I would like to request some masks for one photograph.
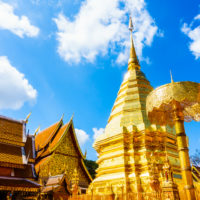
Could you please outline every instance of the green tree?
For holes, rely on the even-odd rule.
[[[89,172],[93,179],[95,178],[96,172],[97,167],[98,169],[98,164],[94,161],[85,159],[84,162]]]
[[[197,148],[195,154],[190,157],[193,165],[197,167],[200,167],[200,150],[197,150]]]

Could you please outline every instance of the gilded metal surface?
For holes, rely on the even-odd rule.
[[[151,122],[154,123],[163,125],[168,124],[173,125],[174,123],[173,106],[173,102],[175,101],[180,103],[180,113],[177,114],[184,119],[184,121],[188,122],[192,120],[199,121],[200,121],[200,84],[198,83],[186,81],[187,82],[176,82],[164,85],[160,87],[159,87],[153,91],[148,95],[146,104],[147,108],[147,112]]]
[[[97,162],[99,165],[96,177],[90,185],[88,189],[88,195],[102,195],[104,196],[113,194],[116,198],[125,195],[127,200],[130,197],[136,195],[134,198],[141,199],[150,194],[152,198],[150,199],[157,199],[160,194],[160,188],[162,168],[166,156],[165,149],[168,153],[168,156],[174,168],[175,176],[176,181],[181,181],[180,163],[178,158],[178,154],[174,127],[154,125],[149,122],[146,112],[146,97],[153,89],[143,72],[135,65],[140,65],[136,61],[136,55],[133,50],[134,46],[132,44],[131,47],[130,58],[135,58],[129,60],[128,71],[125,75],[112,110],[104,133],[95,140],[94,147],[99,155]],[[153,157],[156,161],[153,167],[158,171],[155,173],[153,172],[151,162],[152,156],[150,155],[154,152]]]
[[[178,110],[177,115],[174,116],[175,125],[177,136],[178,134],[177,140],[177,144],[179,152],[179,157],[181,166],[184,188],[186,191],[187,199],[190,200],[194,200],[196,199],[195,194],[193,183],[193,181],[190,164],[190,160],[188,151],[188,147],[185,133],[183,121],[182,122],[181,118],[178,118],[178,112],[181,110]],[[180,134],[180,133],[184,133],[185,134]]]
[[[200,83],[191,82],[187,81],[188,82],[173,82],[169,84],[160,87],[151,92],[147,98],[147,113],[149,118],[151,122],[155,122],[162,125],[164,124],[175,125],[175,127],[177,138],[177,143],[181,168],[184,187],[188,200],[196,200],[195,193],[193,184],[193,180],[191,171],[189,155],[188,150],[188,144],[187,139],[184,128],[184,121],[189,121],[193,120],[200,121]]]
[[[90,182],[89,178],[86,173],[87,171],[84,167],[84,162],[83,164],[82,159],[83,159],[77,151],[77,147],[72,137],[72,133],[69,132],[73,130],[68,130],[67,134],[64,135],[54,151],[53,154],[50,155],[48,160],[40,165],[38,173],[40,178],[47,177],[50,175],[53,176],[65,173],[68,181],[71,181],[72,178],[74,173],[74,169],[76,169],[76,171],[79,176],[80,183],[85,186],[87,186]]]

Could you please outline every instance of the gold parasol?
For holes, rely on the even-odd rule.
[[[174,120],[174,104],[175,102],[179,104],[180,108],[180,113],[178,113],[183,120],[187,122],[189,122],[193,120],[198,121],[200,121],[200,84],[198,83],[186,81],[187,82],[173,82],[159,87],[149,94],[147,98],[147,112],[148,116],[152,123],[154,123],[162,125],[173,125],[175,121]]]
[[[163,125],[175,125],[176,134],[177,138],[177,143],[182,174],[182,177],[188,200],[196,200],[195,195],[192,177],[189,157],[187,140],[184,128],[184,121],[188,122],[192,120],[200,121],[200,84],[198,83],[186,81],[187,82],[175,82],[174,83],[172,79],[172,83],[161,86],[154,90],[148,95],[146,104],[147,114],[151,122],[156,124]]]

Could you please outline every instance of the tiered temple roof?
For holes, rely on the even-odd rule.
[[[35,164],[35,168],[36,172],[41,180],[43,180],[43,184],[45,182],[43,189],[46,188],[45,190],[50,187],[46,185],[48,180],[52,177],[63,176],[66,172],[66,177],[69,183],[71,179],[73,169],[78,167],[79,171],[80,181],[80,186],[86,188],[91,181],[91,177],[87,170],[83,161],[85,158],[82,153],[76,137],[72,119],[66,124],[63,123],[63,117],[59,121],[47,128],[37,134],[35,138],[35,143],[37,155]]]
[[[0,166],[15,166],[15,168],[23,168],[23,164],[26,164],[25,161],[24,157],[22,153],[22,149],[24,150],[25,143],[26,139],[25,126],[25,121],[19,121],[15,120],[2,116],[0,116],[0,144],[1,142],[0,149]]]
[[[24,121],[20,121],[9,118],[2,116],[0,116],[0,142],[3,143],[9,144],[11,145],[24,146],[26,139],[26,132],[25,134],[26,122]]]
[[[37,183],[33,181],[29,180],[25,178],[12,177],[8,177],[0,176],[0,192],[1,190],[8,191],[12,191],[30,192],[35,192],[37,193],[39,191],[40,185]]]
[[[66,192],[65,187],[65,186],[69,186],[67,188],[67,194],[69,195],[71,193],[69,185],[70,185],[70,184],[67,179],[65,174],[61,174],[61,175],[52,176],[48,179],[46,184],[44,188],[43,186],[42,193],[46,193],[50,192],[57,190],[58,190],[64,193]]]
[[[26,191],[27,192],[39,192],[40,185],[33,181],[36,177],[34,167],[35,152],[34,141],[34,136],[26,135],[26,121],[20,121],[9,118],[0,115],[0,191],[8,191],[17,192],[17,193]]]

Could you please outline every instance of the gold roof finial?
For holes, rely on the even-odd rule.
[[[36,135],[40,130],[40,124],[36,130],[35,129],[34,136],[36,136]]]
[[[64,113],[63,113],[60,120],[63,120],[64,116]]]
[[[74,112],[71,117],[71,120],[73,120],[74,116]]]
[[[31,111],[27,116],[25,122],[27,125],[28,121],[28,120],[30,116],[32,113]]]
[[[131,40],[130,38],[131,42],[130,53],[130,57],[128,63],[128,69],[132,69],[137,68],[135,69],[140,69],[139,61],[138,61],[134,45],[133,40],[132,34],[133,30],[133,25],[131,16],[130,15],[129,22],[129,26],[130,34]]]

